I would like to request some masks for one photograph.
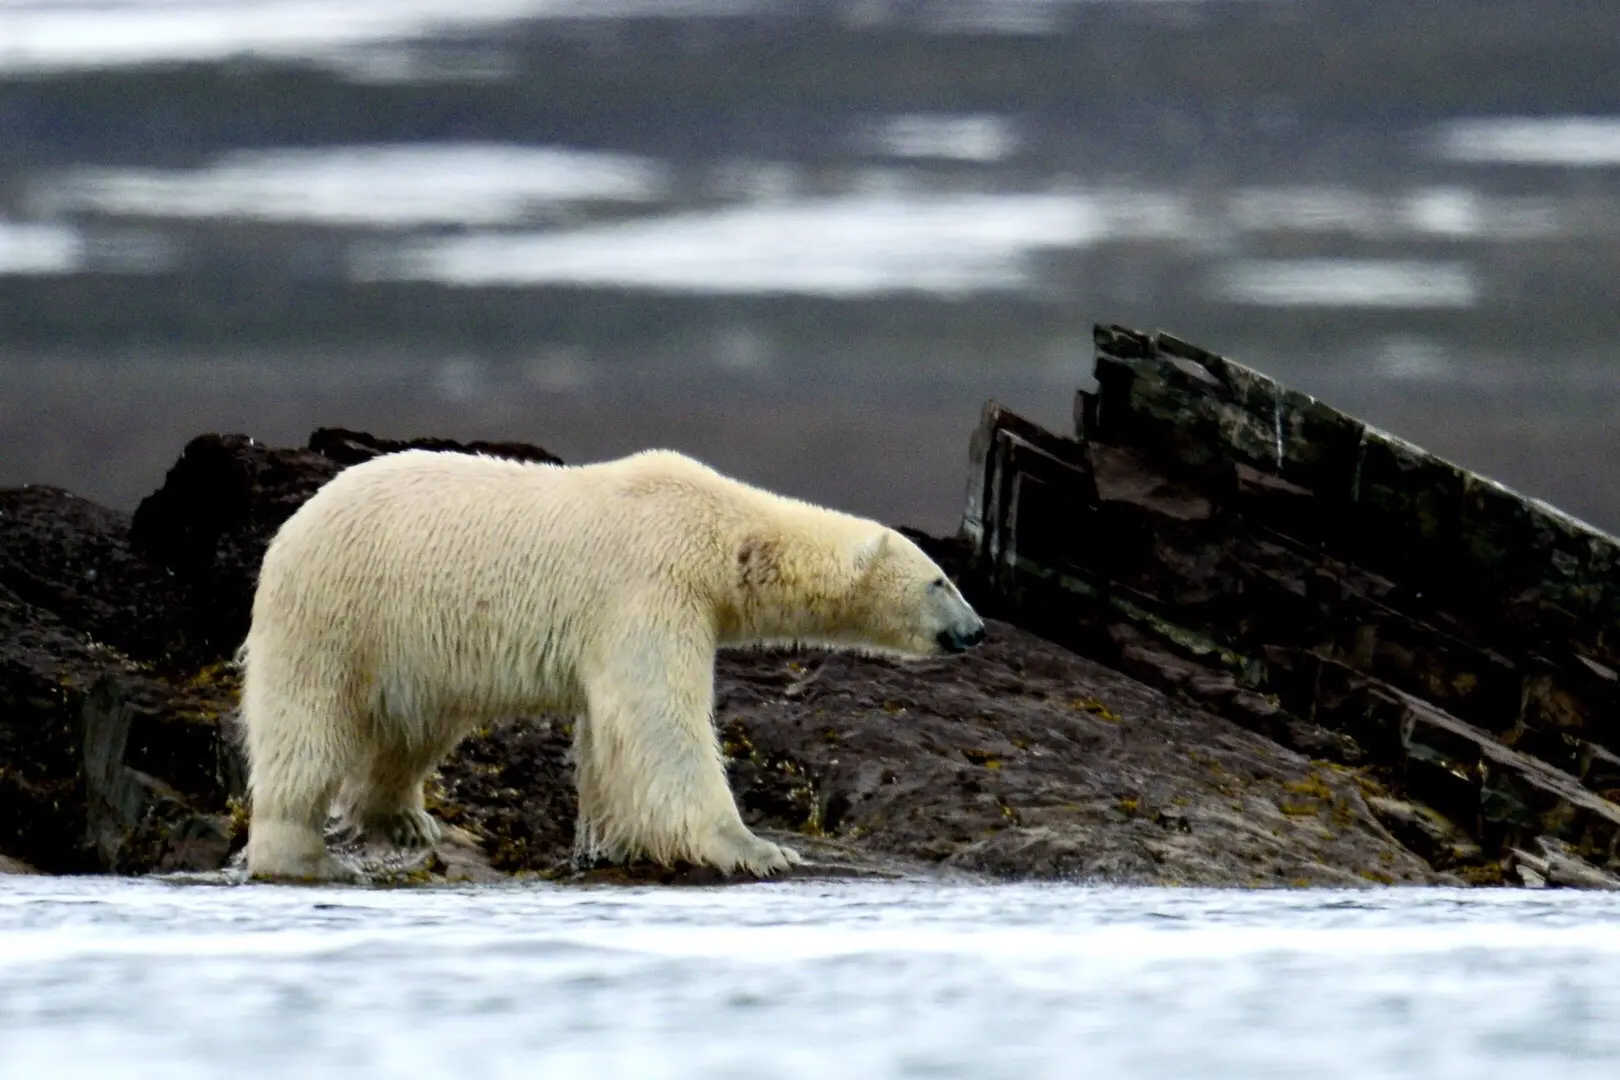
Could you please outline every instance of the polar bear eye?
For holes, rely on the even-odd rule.
[[[947,583],[945,577],[939,577],[930,583],[930,588],[937,589],[941,589],[945,588]]]

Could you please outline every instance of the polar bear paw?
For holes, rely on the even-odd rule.
[[[249,880],[273,884],[321,885],[326,884],[365,884],[368,880],[365,874],[355,867],[332,856],[326,856],[321,859],[290,866],[249,868]]]
[[[422,849],[437,846],[443,834],[440,823],[425,810],[417,808],[407,808],[384,815],[369,816],[364,822],[363,831],[368,839],[385,843],[403,849]]]
[[[255,819],[250,824],[245,859],[248,876],[258,880],[297,883],[356,883],[364,879],[355,868],[329,854],[319,831],[299,823],[270,819]]]
[[[728,873],[739,871],[762,877],[802,864],[802,857],[793,849],[761,839],[741,826],[717,832],[697,853],[697,861]]]

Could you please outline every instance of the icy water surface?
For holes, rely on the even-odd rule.
[[[1566,893],[1429,891],[1240,893],[1047,887],[958,888],[857,884],[790,884],[718,889],[582,890],[539,885],[398,891],[182,886],[149,882],[0,878],[0,1075],[22,1077],[410,1076],[543,1077],[1463,1077],[1620,1076],[1620,910],[1612,897]]]

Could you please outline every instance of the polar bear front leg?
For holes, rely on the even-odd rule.
[[[722,751],[712,723],[713,652],[648,650],[608,662],[585,679],[587,712],[575,740],[580,822],[576,831],[576,858],[597,856],[620,862],[642,855],[669,867],[678,861],[764,876],[802,862],[798,853],[755,836],[742,821],[726,778]]]

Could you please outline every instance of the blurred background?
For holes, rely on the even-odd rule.
[[[1073,390],[1089,380],[1093,321],[1172,330],[1612,530],[1620,521],[1620,95],[1620,4],[1575,0],[552,0],[0,0],[0,485],[49,482],[126,509],[156,485],[188,436],[217,429],[293,444],[324,423],[406,435],[530,439],[575,462],[668,444],[779,489],[939,532],[954,528],[978,406],[991,396],[1057,429],[1069,428]]]

